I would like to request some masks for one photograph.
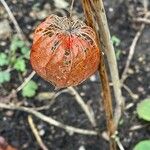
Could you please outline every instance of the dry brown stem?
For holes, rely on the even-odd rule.
[[[96,25],[95,23],[93,13],[94,15],[93,9],[92,9],[90,0],[82,0],[83,7],[86,18],[88,25],[92,27],[95,31],[97,35],[97,42],[99,46],[100,52],[100,61],[99,72],[101,80],[103,92],[103,103],[106,116],[106,121],[107,127],[109,138],[110,146],[110,150],[116,150],[116,144],[114,140],[110,137],[115,134],[115,127],[113,118],[113,114],[112,103],[110,90],[108,78],[104,61],[101,49],[99,42],[99,38],[98,33],[96,29]]]
[[[101,43],[101,47],[102,49],[105,53],[106,54],[108,63],[111,76],[114,92],[115,99],[116,103],[115,113],[114,115],[114,119],[116,127],[117,127],[122,113],[122,109],[124,104],[124,101],[122,95],[120,81],[118,71],[116,58],[114,48],[112,44],[111,39],[110,33],[107,21],[105,10],[102,0],[93,0],[95,1],[90,0],[93,8],[94,11],[95,9],[95,15],[99,29],[99,34]]]

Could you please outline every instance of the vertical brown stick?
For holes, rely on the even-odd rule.
[[[113,117],[113,112],[112,105],[111,94],[109,84],[108,78],[104,61],[100,45],[99,40],[100,42],[98,34],[96,30],[96,25],[94,21],[94,18],[90,3],[90,0],[82,0],[82,3],[84,11],[87,21],[88,25],[92,27],[95,31],[97,35],[97,40],[99,47],[101,55],[99,56],[101,57],[100,60],[99,72],[101,80],[103,92],[103,103],[106,116],[106,120],[108,133],[110,140],[110,150],[116,150],[116,144],[114,140],[114,139],[111,138],[112,134],[113,136],[115,132],[115,127]]]
[[[105,53],[106,54],[109,67],[111,77],[113,85],[114,94],[116,103],[115,113],[114,115],[114,119],[116,127],[117,127],[121,116],[124,103],[124,100],[122,96],[121,87],[118,70],[117,65],[117,63],[114,49],[113,45],[111,41],[111,38],[109,29],[108,25],[105,11],[103,3],[103,0],[90,0],[92,8],[95,13],[95,17],[98,25],[100,35],[100,39],[102,47],[102,49]]]

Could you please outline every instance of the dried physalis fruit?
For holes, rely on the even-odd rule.
[[[100,55],[98,47],[96,43],[96,36],[94,32],[91,27],[87,26],[86,24],[79,20],[75,19],[70,19],[66,17],[59,17],[55,15],[51,15],[43,22],[39,25],[35,31],[34,36],[32,48],[30,58],[31,64],[33,68],[41,77],[50,82],[55,86],[59,88],[62,88],[70,86],[74,86],[79,84],[85,80],[94,73],[98,69]]]

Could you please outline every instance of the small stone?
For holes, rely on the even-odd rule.
[[[138,60],[140,62],[142,62],[144,59],[144,57],[139,57]]]
[[[44,6],[43,10],[39,10],[39,8],[38,7],[32,8],[32,10],[29,14],[29,16],[35,19],[37,19],[41,20],[46,18],[51,12],[51,7],[49,3],[46,3]]]
[[[0,44],[2,46],[6,46],[7,43],[5,41],[1,41]]]
[[[80,146],[78,150],[86,150],[84,146],[82,146],[84,145]]]
[[[48,16],[48,12],[45,10],[43,10],[37,13],[37,19],[41,20],[47,17]]]
[[[13,116],[14,112],[10,110],[9,110],[5,112],[5,115],[9,117]]]
[[[85,94],[86,93],[82,92],[81,91],[80,96],[85,96]]]
[[[144,87],[141,86],[137,88],[138,92],[144,95],[146,92],[144,88]]]
[[[12,30],[9,24],[9,21],[6,19],[0,22],[0,39],[5,39],[10,38]]]
[[[90,81],[95,82],[96,80],[96,75],[92,75],[90,78]]]
[[[130,74],[134,74],[134,70],[130,68],[128,70],[129,75]]]
[[[49,11],[51,10],[51,6],[50,3],[46,3],[44,6],[44,10],[45,9]]]
[[[62,9],[64,9],[69,6],[69,3],[63,0],[57,0],[53,1],[55,2],[55,7]]]
[[[45,130],[43,129],[42,128],[39,132],[39,135],[42,136],[45,134]]]
[[[145,71],[148,72],[150,72],[150,67],[146,66],[148,67],[145,67]],[[149,64],[149,66],[150,66],[150,65]]]
[[[113,12],[114,10],[111,6],[109,9],[110,12]]]

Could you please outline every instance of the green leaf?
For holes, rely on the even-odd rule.
[[[24,47],[25,43],[24,41],[18,40],[17,43],[16,43],[18,48],[20,48]]]
[[[1,71],[0,74],[0,84],[2,84],[2,83],[10,81],[10,73],[5,71]]]
[[[26,67],[25,60],[21,58],[17,58],[19,59],[16,59],[14,64],[14,68],[19,71],[24,72],[26,71]]]
[[[17,37],[13,37],[13,38],[10,45],[10,49],[13,53],[14,52],[17,50],[18,46],[17,47],[18,39]]]
[[[29,48],[25,46],[21,48],[21,53],[24,54],[25,54],[29,52]]]
[[[141,141],[137,144],[136,145],[133,150],[150,150],[150,140],[144,140],[142,141]]]
[[[150,99],[146,99],[144,100],[137,105],[137,112],[139,117],[147,121],[150,121]]]
[[[115,53],[117,60],[119,60],[121,55],[121,50],[120,49],[116,49],[115,52]]]
[[[0,53],[0,66],[3,66],[8,64],[9,62],[6,54],[4,53]]]
[[[24,58],[29,59],[30,57],[30,51],[28,52],[24,55]]]
[[[29,81],[27,85],[22,89],[22,96],[25,97],[33,97],[36,93],[36,91],[38,87],[36,83],[36,81],[35,83],[32,79],[31,81]]]
[[[114,35],[111,37],[112,42],[114,46],[119,46],[121,42],[121,40],[117,37]]]
[[[30,51],[28,47],[25,46],[21,48],[21,52],[24,56],[24,58],[29,59],[30,53]]]
[[[21,48],[25,46],[25,42],[16,37],[13,37],[12,42],[11,40],[10,50],[14,52],[19,48]]]

